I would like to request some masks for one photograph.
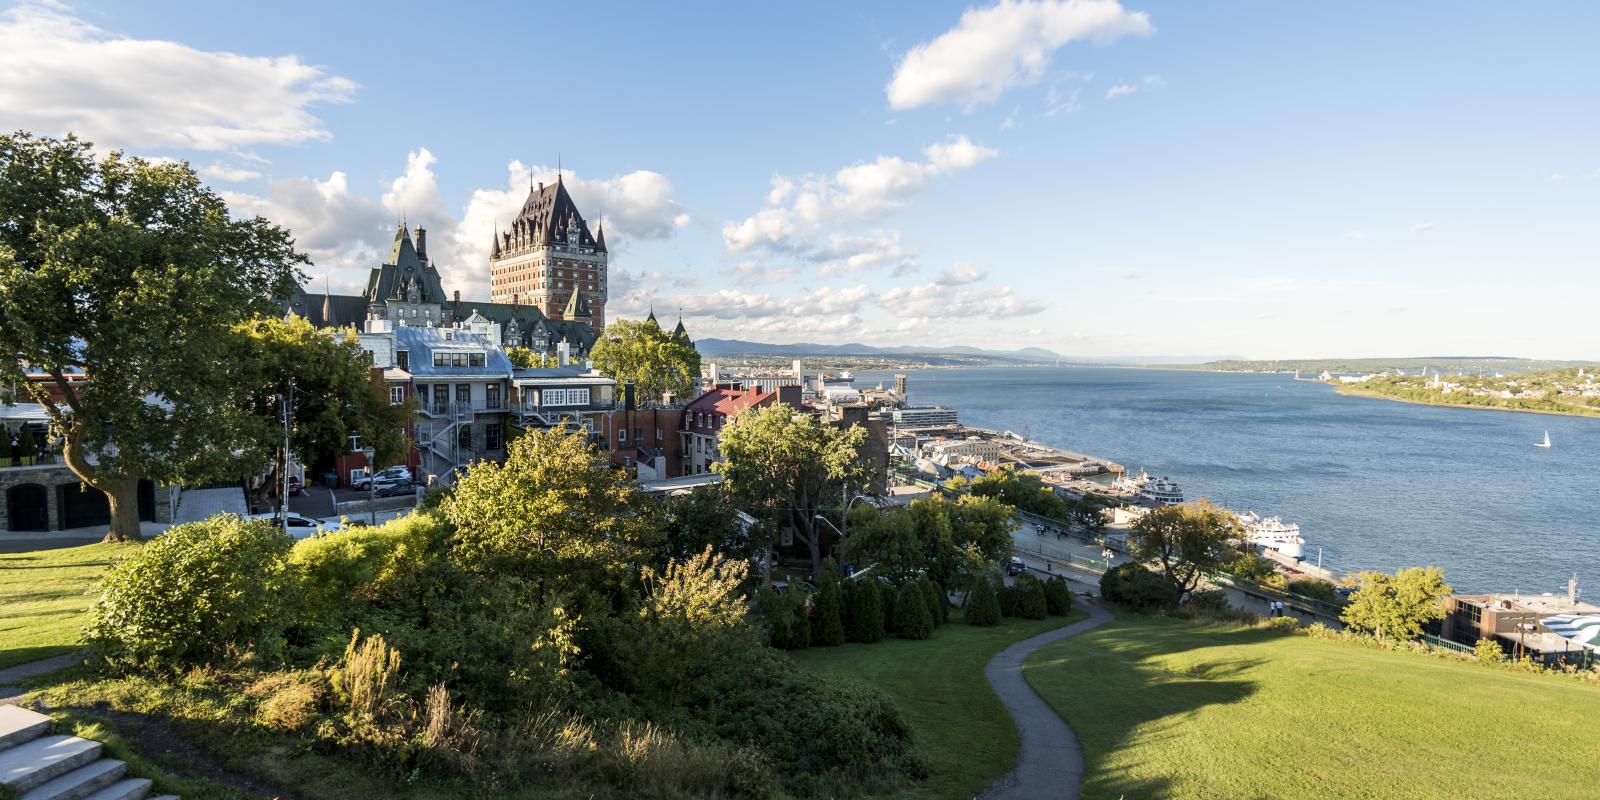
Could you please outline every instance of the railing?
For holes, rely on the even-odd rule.
[[[15,457],[0,457],[0,469],[58,465],[65,462],[60,457],[60,453],[55,451],[46,451],[26,459]]]
[[[1422,642],[1432,647],[1463,653],[1471,654],[1475,652],[1475,648],[1471,646],[1433,635],[1424,633],[1420,638]]]

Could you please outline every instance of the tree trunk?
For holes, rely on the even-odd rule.
[[[83,445],[83,432],[81,424],[73,424],[66,432],[64,439],[63,456],[71,471],[87,485],[106,494],[111,512],[111,525],[104,539],[105,542],[141,541],[142,537],[139,522],[137,496],[138,476],[108,476],[89,463]]]

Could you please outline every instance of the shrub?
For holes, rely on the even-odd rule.
[[[1285,585],[1286,591],[1332,604],[1339,603],[1339,598],[1335,590],[1335,585],[1328,581],[1308,577],[1288,580]]]
[[[354,733],[363,738],[378,738],[367,735],[378,723],[392,711],[400,700],[397,691],[401,653],[390,648],[379,634],[362,639],[359,631],[354,630],[341,662],[329,671],[329,680],[336,703],[344,710],[346,721]]]
[[[931,638],[933,625],[923,591],[913,582],[903,586],[896,603],[895,615],[895,634],[898,638],[919,640]]]
[[[706,675],[694,683],[683,709],[692,719],[691,727],[700,727],[726,741],[749,744],[765,753],[793,795],[835,795],[839,779],[855,782],[921,776],[926,771],[912,748],[910,729],[891,701],[878,691],[852,683],[832,681],[803,670],[770,649],[751,648],[712,666]]]
[[[811,645],[816,646],[837,646],[845,642],[845,632],[843,622],[843,592],[834,563],[830,559],[824,562],[823,571],[818,580],[818,590],[811,613]]]
[[[1061,616],[1069,614],[1072,608],[1073,598],[1069,585],[1063,576],[1057,575],[1044,582],[1044,587],[1048,613],[1052,615]]]
[[[292,540],[265,521],[246,521],[231,515],[221,515],[201,522],[179,525],[149,542],[111,569],[100,585],[101,597],[93,609],[85,638],[111,663],[125,667],[166,670],[215,662],[236,651],[251,651],[271,661],[283,652],[283,633],[289,620],[293,579],[286,559]]]
[[[893,632],[897,594],[896,588],[888,582],[877,582],[881,604],[883,610],[884,634],[887,635]]]
[[[1474,652],[1479,662],[1486,664],[1497,664],[1505,660],[1504,648],[1495,640],[1490,638],[1481,638],[1475,643]]]
[[[300,600],[304,614],[302,624],[330,623],[342,617],[356,605],[355,601],[381,599],[398,594],[450,537],[450,527],[434,513],[414,513],[394,519],[379,527],[348,527],[336,533],[311,537],[295,543],[288,559],[301,576]]]
[[[780,594],[770,588],[763,589],[758,602],[766,621],[769,635],[769,643],[775,648],[787,650],[804,649],[810,645],[810,626],[805,614],[804,597],[797,585],[791,584],[789,590]]]
[[[1141,611],[1151,611],[1169,609],[1175,606],[1179,598],[1177,588],[1162,576],[1137,563],[1130,562],[1113,568],[1105,573],[1100,581],[1101,595],[1107,600]]]
[[[1019,616],[1021,599],[1018,587],[1014,584],[1009,586],[1005,585],[998,586],[997,593],[1000,613],[1002,617],[1014,618]]]
[[[1183,604],[1197,610],[1213,612],[1225,611],[1231,608],[1225,591],[1218,589],[1208,589],[1191,592]]]
[[[1023,575],[1018,578],[1015,588],[1017,600],[1017,616],[1027,619],[1042,620],[1048,615],[1048,602],[1045,590],[1042,582],[1032,575]]]
[[[324,692],[322,683],[314,674],[287,672],[269,674],[257,680],[244,690],[244,696],[256,701],[255,718],[262,725],[283,732],[290,733],[306,730],[317,718],[317,708]]]
[[[982,626],[992,626],[998,624],[1001,616],[999,603],[994,583],[989,577],[977,577],[966,599],[965,620],[967,624]]]
[[[931,622],[936,627],[943,624],[948,614],[948,599],[944,592],[931,580],[925,577],[921,577],[914,582],[922,592],[927,609],[928,608]]]
[[[847,612],[846,637],[849,642],[873,643],[881,640],[884,633],[882,595],[875,580],[857,580],[846,582],[846,604]]]

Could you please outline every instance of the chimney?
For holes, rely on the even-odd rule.
[[[454,298],[454,302],[457,307],[460,303],[460,290],[455,290],[453,294]]]
[[[570,345],[565,341],[561,341],[557,347],[557,358],[559,367],[568,367],[570,358]]]
[[[628,381],[624,387],[624,393],[625,409],[632,412],[636,407],[636,384],[632,381]]]
[[[425,262],[428,260],[426,248],[426,231],[420,224],[415,230],[415,245],[419,259]]]
[[[543,192],[542,191],[544,187],[544,183],[542,181],[538,183],[538,185],[539,191]]]

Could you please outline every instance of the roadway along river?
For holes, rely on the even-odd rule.
[[[1465,591],[1565,592],[1566,579],[1576,571],[1581,584],[1600,585],[1600,520],[1595,516],[1600,489],[1600,419],[1434,407],[1337,395],[1329,386],[1270,375],[1104,368],[978,368],[908,372],[911,403],[956,407],[964,423],[1020,433],[1048,444],[1099,456],[1178,481],[1189,499],[1204,497],[1237,510],[1251,509],[1301,524],[1308,560],[1315,561],[1320,544],[1326,566],[1347,571],[1430,564],[1443,567],[1452,586]],[[862,372],[857,385],[892,384],[892,373]],[[1534,448],[1547,428],[1555,446],[1549,450]]]

